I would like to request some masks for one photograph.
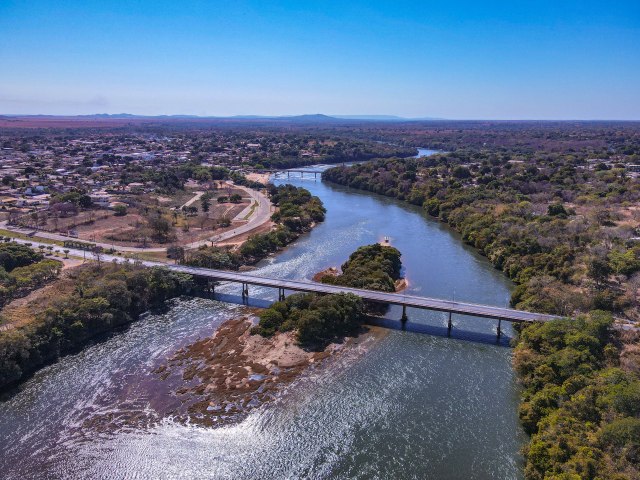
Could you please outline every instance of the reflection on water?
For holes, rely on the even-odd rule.
[[[0,405],[0,470],[6,478],[381,478],[500,478],[520,478],[518,450],[523,440],[516,413],[518,394],[510,364],[511,349],[495,344],[495,323],[484,319],[454,318],[453,337],[424,335],[410,330],[446,331],[447,314],[410,310],[409,331],[393,330],[364,355],[353,354],[333,360],[327,368],[312,371],[271,404],[253,411],[245,421],[233,426],[210,429],[177,424],[162,413],[173,409],[175,400],[164,393],[169,390],[151,372],[181,346],[212,333],[218,325],[243,309],[237,304],[200,299],[178,301],[165,315],[152,315],[105,340],[37,373],[10,399]],[[503,306],[508,303],[510,284],[482,258],[460,244],[459,239],[439,223],[424,218],[421,211],[387,199],[293,176],[288,182],[305,186],[322,198],[328,209],[327,220],[285,252],[264,262],[259,270],[266,275],[291,278],[308,278],[325,267],[341,264],[356,247],[389,236],[393,245],[401,250],[410,287],[407,293],[457,299]],[[252,286],[251,298],[275,298],[277,292]],[[228,285],[221,292],[233,297],[239,294],[239,286]],[[400,318],[400,309],[391,308],[389,318]],[[479,342],[456,339],[469,336]]]

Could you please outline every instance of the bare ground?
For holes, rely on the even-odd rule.
[[[253,323],[249,316],[226,321],[216,332],[213,337],[200,340],[179,351],[164,365],[154,372],[164,379],[171,377],[175,382],[175,375],[181,376],[181,387],[174,392],[183,404],[182,412],[171,412],[179,419],[209,426],[235,422],[247,415],[249,411],[275,398],[289,385],[309,368],[321,368],[324,361],[346,348],[371,342],[381,338],[385,334],[380,330],[367,327],[365,335],[345,340],[342,344],[331,344],[322,352],[305,351],[298,346],[292,332],[278,334],[269,339],[249,333]]]

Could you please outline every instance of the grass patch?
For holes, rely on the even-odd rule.
[[[247,215],[245,215],[243,219],[246,220],[252,216],[254,212],[258,205],[258,201],[254,201],[253,205],[252,205],[250,210]]]
[[[42,243],[46,243],[54,245],[63,246],[63,242],[58,240],[40,237],[36,235],[32,236],[25,234],[4,229],[0,229],[0,235],[13,238]]]

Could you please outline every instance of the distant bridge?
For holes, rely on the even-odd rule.
[[[289,169],[287,170],[275,170],[270,172],[276,175],[276,176],[281,175],[287,174],[287,178],[290,178],[290,173],[299,173],[303,178],[305,174],[313,174],[314,178],[317,178],[317,174],[321,176],[323,172],[322,170],[296,169]]]
[[[561,318],[557,316],[486,305],[407,295],[400,293],[391,293],[325,284],[311,281],[292,280],[266,277],[244,273],[216,270],[205,268],[180,265],[170,265],[157,263],[157,265],[176,271],[185,273],[215,281],[227,281],[241,284],[241,291],[243,299],[248,298],[249,294],[248,285],[254,285],[277,288],[279,301],[285,299],[285,290],[301,292],[328,294],[351,293],[356,295],[365,300],[378,303],[398,305],[403,307],[402,321],[406,322],[408,318],[406,311],[407,307],[444,312],[448,312],[448,330],[452,328],[451,314],[456,314],[498,320],[497,335],[501,336],[501,321],[506,321],[520,323],[543,322]],[[154,264],[157,262],[142,262],[146,264]]]

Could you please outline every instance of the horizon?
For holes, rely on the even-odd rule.
[[[180,113],[172,114],[133,114],[125,112],[115,113],[60,114],[52,113],[40,113],[26,114],[4,113],[0,112],[0,118],[24,118],[39,117],[80,119],[84,118],[114,120],[130,118],[149,119],[165,118],[176,120],[234,120],[283,120],[290,119],[294,120],[306,118],[312,120],[312,117],[321,117],[332,120],[344,120],[382,122],[494,122],[537,122],[541,123],[564,122],[627,122],[631,123],[640,122],[640,117],[624,119],[618,118],[491,118],[456,118],[434,117],[403,117],[391,114],[372,114],[368,115],[356,114],[348,115],[316,113],[288,114],[277,115],[261,114],[204,115],[184,114]]]
[[[129,113],[140,116],[183,115],[206,117],[258,116],[271,117],[307,115],[330,110],[332,116],[398,116],[405,119],[574,121],[585,120],[637,121],[640,115],[640,90],[636,85],[640,72],[640,4],[628,0],[602,6],[601,2],[572,0],[558,5],[550,1],[514,5],[499,1],[482,6],[466,0],[445,5],[435,2],[303,2],[279,1],[268,6],[254,0],[231,3],[190,1],[177,4],[166,1],[109,2],[48,2],[37,0],[27,6],[11,0],[0,5],[0,26],[6,37],[0,45],[0,62],[5,68],[0,83],[0,111],[4,116],[37,115],[73,116]]]

